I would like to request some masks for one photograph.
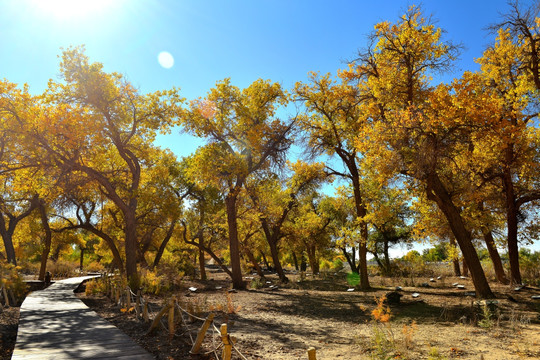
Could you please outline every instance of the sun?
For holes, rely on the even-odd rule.
[[[107,10],[114,1],[110,0],[46,0],[48,1],[40,0],[33,0],[32,3],[33,8],[41,13],[48,15],[59,20],[74,20],[96,15],[103,11]]]

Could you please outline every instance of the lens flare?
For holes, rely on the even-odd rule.
[[[174,63],[174,59],[172,55],[169,52],[163,51],[158,54],[158,61],[160,65],[161,66],[166,69],[169,69],[173,67]]]

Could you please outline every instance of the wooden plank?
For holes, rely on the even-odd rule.
[[[84,359],[122,359],[149,360],[155,358],[118,329],[100,317],[77,298],[73,291],[81,282],[92,277],[82,277],[58,281],[47,289],[30,293],[23,303],[20,310],[20,319],[16,345],[11,360],[34,360],[41,359],[45,360]]]

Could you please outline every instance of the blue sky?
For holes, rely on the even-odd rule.
[[[146,0],[0,0],[0,77],[19,84],[28,83],[31,93],[43,92],[49,78],[57,79],[58,73],[58,57],[61,48],[84,44],[91,60],[103,63],[107,71],[121,72],[144,93],[179,86],[183,97],[191,99],[203,96],[219,80],[230,76],[234,85],[244,87],[259,78],[280,82],[285,88],[291,88],[296,81],[305,81],[309,71],[336,72],[366,44],[366,36],[377,22],[385,20],[395,21],[414,2],[397,0],[378,1],[262,0],[228,1]],[[449,39],[466,47],[456,65],[455,77],[463,71],[477,68],[474,61],[494,39],[484,28],[500,19],[500,13],[507,11],[506,0],[455,1],[425,1],[422,5],[425,13],[432,14]],[[159,138],[161,146],[170,148],[180,156],[189,155],[199,143],[175,130],[171,135]],[[158,54],[164,50],[174,57],[174,65],[167,69],[158,64]]]

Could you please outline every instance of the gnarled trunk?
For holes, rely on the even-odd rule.
[[[471,233],[467,230],[459,210],[454,204],[447,190],[436,173],[432,173],[427,178],[427,195],[429,199],[435,201],[445,216],[448,222],[470,271],[473,283],[478,297],[483,298],[495,298],[491,290],[477,254],[472,242],[472,238]]]

